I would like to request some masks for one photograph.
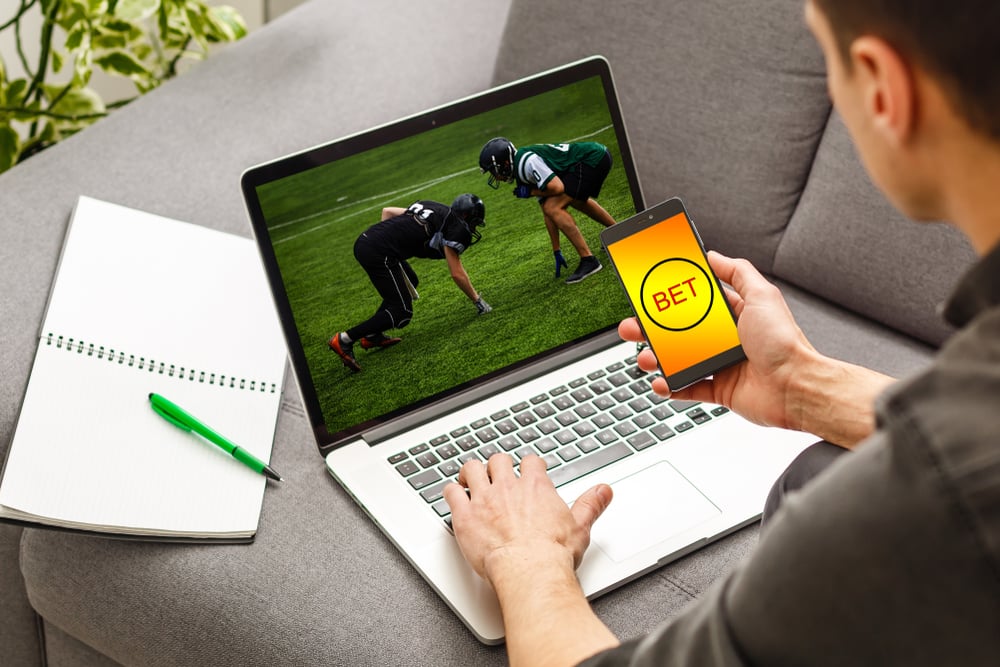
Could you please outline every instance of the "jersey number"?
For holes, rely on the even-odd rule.
[[[425,222],[429,220],[433,214],[433,210],[425,207],[419,203],[414,203],[406,210],[411,214]]]

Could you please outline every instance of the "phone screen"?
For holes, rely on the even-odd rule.
[[[672,199],[607,229],[601,236],[670,388],[677,390],[745,358],[738,338],[735,319],[721,286],[710,268],[699,238],[680,201]]]

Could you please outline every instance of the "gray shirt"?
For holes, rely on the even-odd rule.
[[[1000,246],[981,260],[963,279],[945,309],[946,318],[961,329],[942,348],[934,363],[917,377],[895,385],[877,403],[878,430],[849,456],[843,456],[800,493],[791,495],[767,526],[753,555],[677,618],[648,634],[585,661],[585,665],[1000,665]]]

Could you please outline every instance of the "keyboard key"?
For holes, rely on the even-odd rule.
[[[434,503],[443,499],[443,488],[452,481],[448,479],[442,481],[431,486],[426,487],[419,492],[426,502],[430,503]]]
[[[557,451],[557,454],[563,461],[568,462],[581,457],[581,452],[574,446],[570,445],[562,448]]]
[[[651,391],[650,393],[646,394],[645,398],[655,405],[658,405],[667,401],[669,399],[666,397]]]
[[[546,402],[549,398],[547,394],[541,394],[531,397],[530,402],[535,405]]]
[[[651,385],[649,379],[643,379],[632,383],[629,387],[636,396],[644,396],[652,391]]]
[[[562,444],[567,444],[577,439],[576,434],[571,430],[564,430],[555,434],[554,438]]]
[[[700,406],[691,410],[686,413],[686,416],[696,424],[701,424],[711,420],[711,416],[704,411]]]
[[[532,426],[517,433],[517,436],[525,443],[529,443],[540,438],[541,434]]]
[[[407,452],[403,451],[388,457],[388,462],[391,464],[395,464],[406,459],[408,455],[407,456]]]
[[[488,460],[492,455],[500,452],[500,449],[495,444],[491,444],[480,448],[477,451],[484,460]]]
[[[659,424],[650,429],[650,432],[662,441],[674,436],[675,432],[667,424]]]
[[[559,410],[567,410],[573,407],[576,403],[568,396],[561,396],[553,400],[553,405]]]
[[[607,382],[603,380],[596,382],[591,384],[589,388],[594,394],[599,395],[612,391],[613,386]]]
[[[453,438],[458,438],[464,435],[469,433],[470,431],[469,427],[463,426],[451,431],[449,435]]]
[[[434,469],[429,469],[412,476],[407,480],[415,490],[420,490],[434,483],[441,479],[441,475]]]
[[[597,429],[594,425],[589,422],[582,422],[577,424],[572,427],[572,430],[582,437],[594,433]]]
[[[668,402],[670,406],[675,412],[680,413],[685,411],[699,404],[699,401],[672,400]]]
[[[396,466],[395,468],[399,473],[405,477],[411,475],[419,470],[419,466],[414,462],[408,460]]]
[[[512,433],[518,429],[518,426],[513,421],[508,419],[504,419],[503,421],[499,421],[495,426],[496,430],[505,435]]]
[[[611,398],[607,396],[600,396],[594,400],[592,404],[593,405],[600,410],[606,410],[611,408],[615,406],[616,402]]]
[[[468,451],[473,448],[479,444],[475,438],[471,435],[467,435],[455,441],[455,444],[463,451]]]
[[[497,444],[505,451],[509,452],[510,451],[521,444],[514,436],[505,436],[500,439]]]
[[[628,403],[629,407],[637,413],[642,412],[652,407],[651,403],[643,397],[640,397]]]
[[[552,433],[556,431],[560,428],[558,424],[554,421],[550,419],[546,419],[545,421],[538,423],[536,427],[543,435],[547,435]]]
[[[622,405],[611,410],[610,414],[616,419],[620,421],[627,419],[633,415],[632,411],[629,407]]]
[[[525,412],[516,416],[516,422],[522,426],[528,426],[537,421],[537,419],[535,415],[529,412]]]
[[[606,445],[618,440],[618,436],[613,429],[607,429],[596,434],[597,440],[603,444]]]
[[[410,454],[415,456],[419,454],[428,450],[430,446],[427,444],[421,444],[411,448],[408,450]]]
[[[608,414],[599,414],[590,421],[599,429],[603,429],[611,426],[617,421]]]
[[[605,370],[610,373],[613,373],[622,369],[625,367],[625,364],[621,362],[616,362],[608,366],[607,366]]]
[[[521,412],[529,408],[530,404],[526,401],[523,401],[516,404],[511,407],[511,411],[515,413]]]
[[[549,392],[549,396],[554,397],[567,393],[570,389],[564,385],[556,387]]]
[[[479,461],[481,460],[475,452],[468,452],[461,455],[458,459],[459,464],[462,465],[469,461]]]
[[[442,459],[448,459],[458,455],[460,450],[454,445],[449,443],[435,450],[438,456]]]
[[[534,443],[534,445],[538,450],[538,451],[544,454],[548,453],[556,449],[558,445],[554,439],[546,437]]]
[[[473,430],[478,430],[483,428],[489,425],[489,420],[485,418],[481,418],[471,423],[470,426]]]
[[[591,404],[587,403],[576,407],[573,411],[578,416],[582,419],[587,418],[597,413],[597,409]]]
[[[546,469],[549,470],[561,464],[561,461],[554,455],[550,454],[542,457],[544,462],[546,463]]]
[[[604,370],[597,370],[590,373],[586,376],[590,381],[596,380],[602,377],[606,374]]]
[[[695,426],[691,422],[685,421],[678,424],[674,427],[677,433],[681,433],[691,429]]]
[[[434,438],[429,442],[430,446],[435,447],[445,443],[450,439],[448,435],[442,435]]]
[[[675,413],[666,405],[660,405],[653,409],[651,413],[655,418],[659,420],[663,420]]]
[[[441,517],[446,517],[450,515],[450,507],[446,501],[442,499],[431,506],[437,514]]]
[[[447,461],[438,467],[438,471],[443,475],[447,477],[452,477],[458,474],[461,466],[455,461]]]
[[[548,474],[554,485],[559,486],[633,454],[632,450],[624,443],[619,442],[614,444],[560,467]]]
[[[529,446],[524,446],[514,451],[514,453],[518,461],[530,455],[538,455],[538,453],[533,447]]]
[[[657,422],[651,415],[647,413],[648,414],[641,414],[636,417],[632,421],[638,428],[643,429],[647,428],[651,426]]]
[[[588,389],[584,387],[572,392],[570,395],[578,402],[582,403],[594,398],[594,394]]]
[[[550,404],[547,403],[539,405],[533,411],[539,418],[543,419],[554,415],[558,411]]]
[[[476,432],[476,436],[481,442],[486,443],[499,438],[500,437],[499,433],[491,427],[488,427]]]
[[[631,379],[623,373],[617,373],[607,378],[610,383],[616,387],[620,387],[625,385],[631,382]]]
[[[711,410],[711,414],[715,416],[720,416],[730,411],[724,406],[717,406]]]
[[[657,441],[653,436],[646,432],[641,432],[627,439],[627,441],[632,447],[638,451],[640,451],[656,443]]]
[[[581,387],[587,383],[587,379],[582,377],[573,380],[569,384],[570,387],[575,389]]]
[[[621,436],[624,437],[636,432],[637,428],[632,424],[628,422],[623,422],[616,425],[613,429],[616,432]]]
[[[631,366],[623,371],[630,377],[634,379],[639,379],[646,375],[645,371],[644,371],[636,366]]]
[[[425,469],[436,465],[440,463],[440,460],[431,452],[426,452],[416,457],[416,461]]]
[[[594,437],[587,437],[576,443],[576,447],[582,452],[586,454],[600,448],[600,444]]]
[[[510,412],[505,409],[494,413],[490,415],[490,419],[494,421],[498,421],[510,416]]]
[[[634,399],[633,393],[626,388],[620,388],[611,393],[611,396],[615,398],[619,403],[623,403]]]

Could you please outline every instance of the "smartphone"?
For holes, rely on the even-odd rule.
[[[710,268],[702,242],[680,199],[672,198],[606,229],[601,234],[601,240],[621,281],[646,338],[656,356],[662,373],[672,391],[682,389],[746,358],[737,333],[736,320],[721,284]]]

